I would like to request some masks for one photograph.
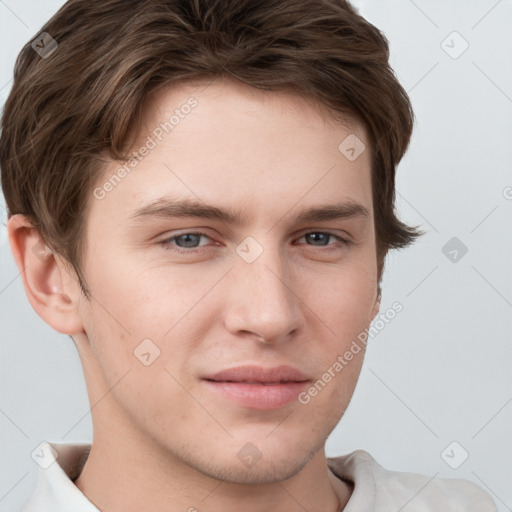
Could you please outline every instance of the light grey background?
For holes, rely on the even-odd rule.
[[[500,512],[512,510],[512,149],[512,0],[364,0],[354,3],[363,15],[384,32],[391,44],[391,63],[412,100],[418,121],[409,152],[398,168],[398,211],[405,222],[421,225],[428,233],[410,249],[389,255],[383,286],[383,312],[398,300],[404,309],[370,341],[361,377],[350,407],[327,443],[328,456],[363,448],[390,470],[419,472],[434,477],[468,478],[491,493]],[[79,359],[70,338],[53,331],[33,311],[25,295],[21,279],[8,246],[5,227],[6,213],[2,198],[0,234],[0,424],[1,434],[0,512],[18,511],[34,489],[38,468],[29,455],[41,441],[74,442],[91,441],[92,425]],[[62,0],[0,0],[0,106],[10,91],[14,59],[24,43],[37,35],[42,24],[63,4]],[[452,469],[440,455],[451,442],[457,441],[450,463],[467,451],[470,457],[457,469]],[[453,248],[442,249],[454,236],[468,248],[467,253],[454,262]]]

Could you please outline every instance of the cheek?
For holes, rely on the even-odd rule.
[[[327,276],[317,279],[314,288],[309,288],[309,295],[303,295],[307,298],[306,303],[311,303],[312,308],[331,329],[338,340],[346,340],[353,337],[366,328],[372,319],[372,312],[377,296],[376,263],[372,260],[370,265],[365,265],[363,260],[357,265],[348,265]]]
[[[84,320],[84,327],[89,340],[90,346],[107,382],[110,387],[128,371],[133,371],[141,364],[134,354],[134,350],[146,338],[150,339],[161,333],[156,329],[147,329],[151,324],[150,310],[144,308],[140,289],[130,276],[131,269],[123,263],[122,259],[113,257],[107,261],[106,257],[109,253],[108,247],[95,257],[91,252],[88,276],[88,283],[92,296],[91,301],[88,305]]]
[[[346,342],[355,338],[368,327],[372,319],[372,312],[376,297],[375,286],[367,286],[362,284],[352,287],[348,287],[330,300],[332,300],[330,307],[333,330],[338,334],[339,338]]]
[[[117,343],[123,346],[127,343],[139,343],[146,338],[160,338],[165,330],[169,329],[173,319],[173,309],[170,304],[176,295],[167,293],[164,288],[165,284],[155,279],[142,278],[141,273],[143,267],[126,258],[112,258],[111,262],[97,260],[91,272],[91,278],[89,282],[93,298],[91,306],[92,321],[102,329],[105,337],[109,336],[111,344]]]
[[[164,411],[167,404],[174,404],[175,410],[185,410],[186,400],[186,393],[180,383],[183,379],[180,373],[180,361],[186,360],[187,345],[176,343],[176,336],[169,334],[166,338],[161,335],[162,328],[151,325],[155,320],[151,313],[151,308],[135,311],[120,303],[114,304],[109,312],[94,302],[87,316],[86,331],[94,360],[91,364],[96,374],[97,383],[104,383],[104,389],[99,388],[98,398],[108,392],[135,423],[144,428],[150,428],[151,422]],[[131,314],[131,329],[128,333],[118,322],[124,311]],[[102,306],[109,303],[105,300]],[[138,318],[132,318],[136,314]]]
[[[349,265],[338,270],[335,275],[325,276],[315,282],[314,292],[309,291],[306,302],[315,314],[308,320],[317,326],[316,332],[321,332],[310,355],[310,359],[315,361],[318,373],[316,377],[322,381],[318,385],[323,397],[316,402],[326,407],[330,404],[336,404],[337,409],[342,410],[347,405],[360,373],[366,347],[366,333],[372,318],[373,308],[377,297],[375,261],[361,255],[357,264]]]
[[[157,381],[167,385],[171,379],[165,368],[177,375],[181,372],[181,364],[187,360],[203,332],[203,326],[211,316],[206,309],[211,307],[209,300],[201,300],[219,277],[201,279],[179,269],[160,270],[146,267],[140,261],[134,262],[127,258],[122,262],[119,258],[116,264],[98,264],[89,283],[93,297],[87,311],[84,323],[91,347],[109,387],[113,385],[130,370],[129,378],[133,379],[136,374],[140,384],[139,389],[158,389],[155,385]],[[158,367],[162,371],[155,377]],[[135,396],[139,390],[134,389]]]
[[[117,263],[105,263],[97,270],[93,284],[93,293],[102,304],[113,321],[117,321],[118,327],[139,337],[161,339],[194,309],[198,307],[204,309],[206,303],[202,299],[222,276],[226,268],[173,264],[169,263],[155,250],[151,255],[158,255],[157,262],[147,260],[139,254],[126,253],[117,259]]]

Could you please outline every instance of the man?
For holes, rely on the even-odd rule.
[[[73,338],[81,358],[90,401],[94,432],[92,445],[42,445],[40,483],[23,511],[231,511],[442,510],[495,511],[491,499],[470,482],[387,471],[362,450],[330,460],[325,457],[325,441],[349,405],[363,361],[364,342],[349,360],[339,361],[379,312],[381,279],[387,250],[409,245],[420,232],[399,222],[394,213],[394,174],[409,142],[414,121],[409,100],[389,67],[387,40],[346,2],[330,0],[258,1],[70,0],[43,28],[40,35],[23,50],[17,63],[13,88],[5,105],[0,153],[2,184],[9,212],[8,237],[32,307],[52,328]]]

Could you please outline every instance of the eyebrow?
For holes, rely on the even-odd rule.
[[[202,218],[219,221],[234,225],[247,225],[248,217],[240,212],[231,209],[218,207],[193,200],[173,200],[163,197],[141,207],[133,212],[129,218],[135,222],[141,222],[148,218]],[[351,200],[346,202],[308,207],[300,211],[296,217],[296,222],[312,222],[351,218],[369,218],[370,214],[369,210],[364,206]]]

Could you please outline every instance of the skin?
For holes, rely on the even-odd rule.
[[[102,200],[92,197],[88,206],[84,271],[93,299],[89,302],[82,296],[75,276],[59,255],[40,258],[30,249],[42,240],[22,215],[13,216],[7,224],[10,242],[29,299],[36,312],[55,330],[72,336],[79,351],[89,395],[94,433],[91,453],[75,485],[100,509],[109,512],[206,510],[210,512],[251,511],[334,511],[348,502],[353,485],[334,476],[327,466],[324,444],[348,406],[361,370],[364,349],[305,406],[297,401],[271,411],[245,408],[209,389],[200,377],[243,364],[271,367],[284,363],[300,370],[314,382],[326,372],[378,313],[377,268],[369,150],[350,162],[337,147],[352,132],[369,147],[364,128],[351,120],[350,127],[330,120],[313,101],[287,92],[265,92],[225,78],[207,85],[183,84],[162,90],[148,98],[137,146],[192,95],[199,104]],[[168,194],[174,199],[190,199],[243,213],[247,222],[238,225],[206,218],[145,218],[134,223],[129,217],[137,208]],[[367,208],[369,216],[297,223],[297,213],[304,208],[350,201]],[[250,235],[264,250],[254,262],[248,264],[235,250]],[[133,353],[145,338],[152,340],[161,354],[147,367]],[[236,454],[250,441],[262,456],[252,467],[246,467]],[[199,231],[208,235],[183,243],[183,239],[159,243],[175,235]],[[110,161],[97,185],[101,186],[121,165]],[[348,245],[326,235],[315,238],[305,234],[327,232],[348,239]]]

